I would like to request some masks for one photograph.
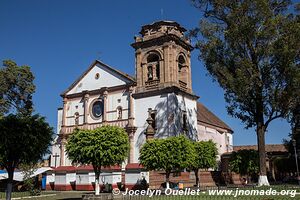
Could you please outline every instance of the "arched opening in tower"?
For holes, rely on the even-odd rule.
[[[159,56],[157,54],[153,53],[151,53],[147,58],[147,68],[148,72],[147,73],[148,81],[151,80],[159,80],[160,78],[160,73]]]

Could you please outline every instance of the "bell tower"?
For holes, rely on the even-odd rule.
[[[190,43],[190,41],[184,37],[184,32],[187,30],[181,26],[177,22],[169,21],[159,21],[151,24],[142,26],[140,33],[140,36],[135,36],[135,42],[131,45],[135,49],[136,63],[136,78],[137,84],[136,93],[145,93],[164,90],[168,88],[171,88],[182,91],[186,93],[193,94],[192,89],[191,72],[190,53],[193,48]]]

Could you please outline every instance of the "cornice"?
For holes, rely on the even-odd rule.
[[[92,95],[103,94],[106,90],[109,94],[109,92],[112,92],[120,90],[127,89],[129,90],[129,88],[136,85],[135,83],[133,84],[127,84],[111,87],[104,87],[99,89],[93,90],[85,90],[81,92],[77,93],[69,94],[70,95],[64,94],[62,94],[61,97],[69,99],[79,97],[84,97],[84,95],[89,94],[87,95]]]
[[[195,100],[196,100],[200,97],[196,95],[195,94],[184,91],[179,88],[175,86],[170,86],[172,87],[161,88],[163,89],[152,90],[136,93],[131,96],[136,99],[143,98],[147,97],[160,95],[164,94],[169,93],[181,94],[189,97]]]
[[[185,49],[189,51],[192,51],[194,48],[189,44],[176,35],[174,34],[167,34],[169,35],[164,35],[159,37],[147,40],[139,42],[132,43],[131,46],[137,50],[137,49],[142,48],[147,48],[156,45],[162,45],[167,42],[173,41],[178,45],[182,46]]]

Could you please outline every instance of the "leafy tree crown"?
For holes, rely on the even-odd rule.
[[[286,117],[289,112],[296,104],[296,99],[299,98],[300,80],[299,54],[300,50],[300,24],[299,19],[287,9],[291,2],[284,0],[280,1],[274,0],[241,0],[237,1],[227,0],[193,0],[196,7],[200,8],[206,18],[201,21],[199,27],[191,31],[191,35],[197,40],[196,48],[200,50],[200,58],[204,60],[205,65],[209,73],[212,77],[225,90],[225,99],[227,103],[227,109],[229,114],[242,120],[245,124],[247,128],[255,126],[260,122],[267,127],[270,122],[275,119],[281,117]]]
[[[242,175],[253,175],[258,173],[259,169],[259,155],[257,151],[255,150],[240,150],[236,152],[233,152],[232,154],[229,163],[230,169],[234,172],[238,173]]]
[[[149,170],[164,170],[170,172],[173,170],[181,170],[190,166],[194,161],[193,152],[193,147],[189,139],[184,136],[180,136],[176,137],[169,137],[165,139],[155,139],[147,141],[143,146],[140,152],[140,162],[143,166]]]
[[[0,116],[8,113],[12,113],[30,116],[33,110],[32,95],[35,91],[35,86],[33,82],[34,76],[31,71],[29,66],[18,66],[14,61],[10,60],[3,61],[3,66],[0,70]]]
[[[1,135],[0,140],[0,166],[5,168],[16,167],[20,164],[26,164],[35,163],[41,159],[47,153],[49,153],[49,146],[52,139],[53,134],[53,130],[45,120],[45,118],[38,115],[23,117],[16,115],[11,114],[7,116],[0,119],[0,131]]]
[[[95,166],[110,166],[120,164],[127,158],[129,151],[129,142],[128,137],[124,129],[119,127],[111,126],[103,126],[93,130],[87,130],[77,129],[69,138],[66,146],[66,150],[70,159],[76,163],[87,164],[91,164]]]

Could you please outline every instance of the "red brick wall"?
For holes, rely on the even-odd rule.
[[[161,184],[165,182],[165,173],[162,171],[150,171],[149,176],[149,187],[153,189],[157,189],[161,187]],[[190,173],[188,172],[182,172],[177,175],[176,177],[173,173],[170,176],[170,182],[176,182],[174,183],[182,182],[184,183],[184,187],[190,187],[194,185],[194,179],[191,179],[190,177]]]
[[[54,190],[54,183],[49,183],[51,184],[46,184],[46,190]]]
[[[242,180],[241,182],[242,177],[240,175],[233,172],[226,172],[228,173],[223,173],[224,179],[225,179],[227,184],[236,184],[240,185],[242,184]]]
[[[55,189],[57,191],[69,191],[73,190],[72,186],[70,184],[68,185],[61,185],[55,184],[54,190]]]
[[[221,172],[215,171],[201,171],[197,174],[199,174],[200,184],[201,187],[210,186],[216,186],[222,184],[224,184],[224,180]],[[177,177],[173,174],[170,175],[170,181],[175,183],[182,182],[185,188],[186,187],[193,187],[196,183],[196,178],[194,172],[180,172]],[[149,187],[154,189],[156,189],[162,186],[160,185],[165,182],[165,173],[162,171],[151,171],[149,175]]]
[[[210,187],[214,186],[223,185],[225,182],[223,178],[222,173],[219,171],[200,171],[198,174],[201,188],[202,187]]]
[[[80,185],[77,184],[76,186],[76,190],[79,191],[94,191],[95,189],[94,184],[90,184]]]

